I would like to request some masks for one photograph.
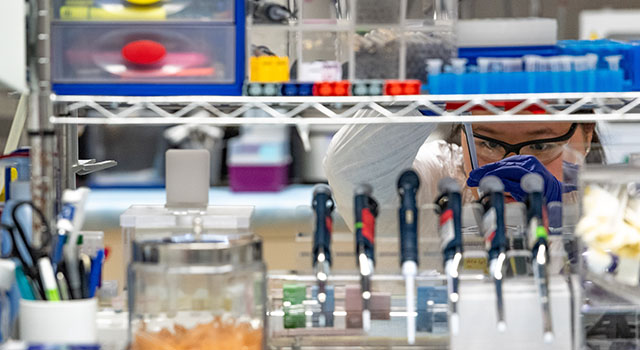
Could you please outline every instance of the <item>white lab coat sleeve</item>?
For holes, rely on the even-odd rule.
[[[418,194],[418,202],[422,204],[429,204],[433,203],[438,193],[437,187],[440,180],[446,177],[450,177],[459,181],[463,185],[466,178],[461,176],[463,159],[460,147],[454,144],[450,144],[443,140],[436,140],[424,144],[419,150],[413,163],[413,167],[421,180],[421,185]]]
[[[448,143],[443,140],[436,140],[424,144],[420,149],[413,164],[414,169],[419,176],[421,183],[418,193],[418,201],[420,205],[419,228],[420,262],[422,268],[442,270],[441,245],[441,240],[438,233],[439,217],[435,210],[435,201],[439,193],[437,187],[440,180],[446,177],[454,178],[463,186],[465,179],[462,150],[458,145]],[[463,187],[463,199],[471,197],[466,192]]]
[[[352,231],[354,222],[353,196],[355,187],[360,184],[367,183],[373,187],[373,197],[378,201],[380,209],[376,227],[376,232],[386,234],[397,233],[397,206],[399,202],[397,191],[397,180],[401,172],[412,167],[419,149],[430,134],[435,128],[435,124],[426,124],[382,124],[348,125],[339,130],[331,141],[324,163],[324,168],[336,202],[338,211]],[[376,111],[367,110],[357,113],[354,118],[380,116]],[[421,115],[416,111],[414,115]]]

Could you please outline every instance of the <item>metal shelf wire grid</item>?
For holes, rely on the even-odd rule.
[[[239,125],[246,124],[280,124],[301,126],[319,124],[345,125],[350,124],[411,123],[507,122],[548,121],[640,121],[640,92],[622,93],[558,93],[536,94],[472,95],[361,96],[330,97],[236,96],[119,97],[115,96],[52,96],[57,113],[49,119],[54,124],[164,125],[185,124]],[[514,101],[518,104],[506,112],[491,102]],[[519,114],[532,105],[541,108],[546,112],[539,114]],[[244,114],[252,110],[264,111],[263,117],[246,118]],[[369,114],[365,117],[356,114],[364,109],[378,112],[374,117]],[[470,113],[482,106],[484,113]]]

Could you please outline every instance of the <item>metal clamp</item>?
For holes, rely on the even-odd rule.
[[[109,160],[98,162],[94,159],[82,160],[79,159],[77,163],[73,165],[71,169],[73,173],[81,176],[86,175],[114,167],[118,164],[116,160]]]

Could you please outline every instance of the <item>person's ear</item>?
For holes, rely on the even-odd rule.
[[[596,125],[595,123],[586,123],[582,124],[579,125],[582,129],[584,141],[584,147],[585,155],[589,154],[590,153]]]
[[[594,123],[584,123],[586,124],[581,124],[582,129],[585,140],[585,144],[589,147],[592,141],[595,128],[596,124]]]

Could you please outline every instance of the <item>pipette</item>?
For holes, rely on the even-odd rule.
[[[475,146],[475,142],[473,134],[473,131],[471,123],[463,123],[468,148],[471,161],[472,170],[476,170],[479,166],[477,156],[477,151]]]
[[[439,231],[441,239],[445,272],[447,279],[449,302],[451,331],[453,335],[457,335],[459,331],[459,320],[457,306],[459,299],[459,268],[462,260],[463,246],[461,225],[462,203],[462,198],[460,185],[453,178],[443,178],[438,185],[438,189],[441,194],[436,203],[440,210]]]
[[[400,247],[402,272],[405,279],[406,299],[407,327],[407,340],[410,345],[415,344],[415,335],[416,329],[414,312],[415,306],[414,298],[415,296],[415,279],[417,274],[418,264],[418,210],[416,196],[420,183],[418,175],[412,170],[406,170],[400,177],[397,185],[400,198],[399,220],[400,232]]]
[[[486,195],[480,199],[484,212],[482,220],[483,222],[482,228],[489,259],[489,271],[494,281],[496,290],[497,312],[497,327],[498,331],[502,332],[506,330],[502,287],[503,275],[503,268],[506,258],[507,244],[504,213],[504,186],[501,180],[495,176],[487,176],[480,181],[479,187]]]
[[[356,246],[356,257],[361,279],[361,294],[363,306],[362,317],[364,331],[369,331],[371,324],[371,313],[370,309],[371,291],[371,277],[373,273],[375,261],[374,250],[375,226],[375,219],[378,213],[378,203],[371,197],[372,191],[371,185],[363,184],[356,187],[355,194],[354,204],[355,212]]]
[[[326,316],[324,313],[324,306],[327,297],[326,290],[326,284],[330,271],[332,261],[331,250],[332,214],[335,204],[331,196],[331,191],[328,185],[321,184],[314,187],[312,206],[315,213],[315,226],[313,246],[313,266],[318,286],[317,299],[320,305],[321,311],[319,318],[319,323],[320,327],[326,327]]]
[[[531,173],[524,176],[521,181],[521,187],[528,195],[526,202],[527,206],[528,234],[528,241],[532,251],[532,264],[535,280],[538,287],[542,313],[544,337],[545,342],[550,343],[553,339],[552,321],[550,307],[548,276],[547,270],[548,252],[547,238],[548,234],[543,222],[543,198],[544,182],[543,178],[539,174]]]

